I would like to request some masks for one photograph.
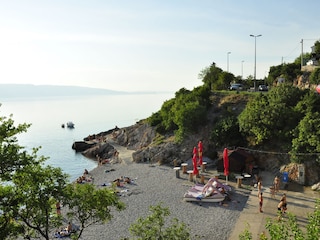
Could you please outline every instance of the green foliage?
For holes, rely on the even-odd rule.
[[[106,222],[112,218],[111,209],[110,207],[115,207],[119,211],[124,209],[125,207],[124,203],[121,202],[116,194],[114,189],[105,188],[97,189],[94,185],[88,184],[70,184],[65,188],[64,193],[63,204],[68,207],[68,217],[75,221],[80,223],[80,228],[79,232],[75,233],[74,236],[75,239],[79,239],[86,228],[91,225],[101,222]]]
[[[303,53],[302,58],[303,56],[303,65],[306,65],[306,63],[311,57],[311,53]],[[300,64],[301,66],[301,53],[294,61],[295,64]]]
[[[210,103],[209,100],[210,92],[208,88],[204,86],[193,89],[195,90],[191,91],[182,88],[176,93],[174,98],[163,103],[161,109],[157,113],[153,113],[151,117],[147,120],[152,126],[156,126],[158,133],[164,133],[170,131],[175,131],[176,141],[181,141],[187,134],[195,132],[201,124],[204,124],[206,119],[207,109]]]
[[[244,140],[239,130],[239,127],[238,120],[235,116],[231,115],[232,116],[228,116],[224,117],[215,123],[212,130],[210,139],[213,143],[215,147],[232,146],[240,146],[243,144]]]
[[[316,41],[314,45],[314,51],[316,55],[319,55],[320,53],[320,41]]]
[[[309,77],[309,82],[312,84],[319,84],[320,82],[320,68],[317,68],[313,71],[312,72]]]
[[[208,67],[201,71],[200,75],[199,73],[199,78],[201,78],[204,84],[204,86],[208,87],[209,90],[217,90],[222,88],[223,90],[223,83],[220,83],[219,80],[219,75],[224,71],[216,66],[214,62],[210,67]]]
[[[139,218],[136,222],[131,225],[129,229],[131,234],[134,238],[132,239],[138,239],[142,240],[146,239],[153,240],[163,240],[168,239],[185,240],[190,239],[190,234],[187,227],[184,223],[180,223],[178,219],[173,218],[167,228],[165,228],[165,217],[168,217],[170,214],[170,210],[160,204],[155,206],[150,206],[149,208],[152,213],[145,218]]]
[[[313,214],[309,214],[308,217],[307,234],[306,239],[308,240],[315,239],[319,239],[320,237],[320,200],[319,198],[316,202],[315,210],[314,210]]]
[[[1,205],[0,205],[2,213],[0,215],[0,239],[8,239],[16,237],[19,235],[24,233],[24,229],[22,225],[17,222],[14,217],[11,206],[14,205],[18,203],[17,200],[13,187],[9,185],[7,186],[1,186],[0,184],[0,201]]]
[[[292,161],[298,162],[302,162],[310,158],[310,156],[320,162],[320,158],[317,154],[313,156],[311,154],[320,152],[319,143],[320,143],[319,130],[319,122],[320,100],[320,96],[312,92],[308,92],[304,97],[297,105],[295,108],[295,111],[301,113],[300,121],[296,128],[292,132],[293,137],[292,144],[292,148],[290,152]],[[308,154],[300,154],[298,153],[310,153]]]
[[[288,220],[283,219],[279,216],[278,220],[267,219],[266,227],[272,240],[294,239],[295,240],[311,240],[320,239],[320,199],[317,199],[314,212],[309,214],[308,215],[308,222],[306,228],[306,232],[302,231],[301,227],[297,223],[296,217],[292,214],[288,213]],[[240,240],[248,240],[252,239],[252,235],[250,231],[248,225],[245,230],[238,236]],[[260,239],[267,239],[264,233],[262,236],[260,234]]]
[[[32,125],[28,124],[20,124],[15,126],[12,118],[2,117],[0,115],[0,154],[1,164],[0,173],[2,181],[10,181],[14,173],[18,170],[31,163],[39,163],[45,159],[36,159],[36,153],[37,149],[34,148],[33,155],[29,155],[22,147],[18,145],[16,135],[27,131],[27,129]]]
[[[299,155],[299,153],[319,153],[320,151],[320,113],[317,112],[313,113],[309,112],[299,123],[297,127],[294,135],[295,137],[292,141],[292,145],[291,156],[292,160],[296,162],[302,162],[309,159],[311,155]],[[317,160],[320,164],[320,157],[316,154],[313,158]]]
[[[252,145],[260,145],[269,141],[275,138],[283,141],[286,143],[290,143],[292,139],[291,131],[298,125],[300,113],[295,112],[295,106],[301,99],[305,93],[304,91],[290,85],[283,84],[274,88],[266,94],[259,94],[248,103],[244,111],[239,116],[239,124],[241,133],[249,138]]]
[[[252,234],[250,231],[249,226],[249,225],[247,222],[245,230],[239,235],[239,240],[251,240],[253,239]]]
[[[14,236],[31,233],[49,240],[49,229],[59,223],[59,220],[51,216],[51,207],[52,197],[60,195],[66,176],[62,174],[61,170],[48,167],[44,168],[40,165],[46,158],[37,156],[38,149],[34,148],[31,154],[18,144],[16,135],[26,131],[30,124],[20,124],[16,126],[10,115],[10,118],[0,117],[0,159],[1,163],[0,174],[2,182],[0,185],[0,210],[2,213],[0,219],[1,239],[5,239]]]
[[[59,168],[54,168],[49,166],[43,167],[40,165],[26,165],[23,169],[23,171],[18,171],[14,174],[10,185],[0,186],[1,209],[5,212],[6,217],[13,219],[16,219],[15,224],[25,230],[24,234],[31,235],[35,237],[41,236],[45,239],[51,238],[52,230],[61,225],[61,217],[52,214],[52,205],[54,205],[57,199],[63,195],[67,177]],[[11,233],[15,231],[15,229],[10,229]]]
[[[299,63],[290,63],[286,64],[282,64],[277,66],[274,66],[270,67],[270,69],[268,79],[268,84],[271,85],[274,83],[276,83],[277,78],[281,77],[285,78],[286,82],[288,83],[292,83],[296,80],[298,75],[301,75],[301,64]]]
[[[76,238],[80,237],[83,231],[88,225],[108,220],[112,217],[109,207],[112,206],[121,211],[124,207],[112,189],[104,189],[98,190],[92,185],[79,185],[68,184],[68,176],[63,173],[61,169],[43,165],[46,158],[42,156],[38,157],[37,154],[38,148],[33,149],[31,155],[22,147],[17,142],[16,135],[27,130],[30,125],[26,124],[18,125],[16,128],[11,118],[0,117],[0,175],[1,179],[0,186],[0,239],[16,239],[20,235],[31,238],[51,239],[53,233],[62,223],[62,216],[58,215],[53,212],[53,207],[57,201],[62,201],[69,209],[69,216],[78,220],[81,224],[81,232],[72,236]]]

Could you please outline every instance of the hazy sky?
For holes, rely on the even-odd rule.
[[[0,83],[20,83],[82,86],[124,91],[176,91],[183,87],[191,90],[202,83],[197,74],[214,62],[226,72],[229,58],[229,71],[236,75],[254,75],[254,56],[255,38],[248,35],[263,35],[256,38],[257,79],[268,75],[269,67],[281,64],[281,62],[291,62],[302,53],[301,39],[304,39],[303,52],[310,52],[315,41],[320,39],[320,24],[318,20],[320,5],[319,0],[302,1],[290,0],[271,1],[228,0],[224,1],[208,0],[97,0],[0,0]]]

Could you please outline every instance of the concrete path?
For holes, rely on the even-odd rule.
[[[272,173],[263,171],[260,176],[262,177],[263,194],[264,200],[262,209],[263,213],[259,213],[259,207],[258,192],[256,188],[251,191],[247,202],[236,224],[234,229],[229,238],[231,240],[239,239],[239,236],[248,226],[254,240],[259,239],[259,235],[264,232],[269,237],[268,231],[265,227],[268,218],[274,219],[278,219],[277,210],[277,206],[283,193],[287,195],[288,208],[287,212],[293,213],[297,217],[297,221],[300,226],[305,226],[308,222],[307,214],[314,211],[316,199],[320,197],[320,192],[313,191],[309,188],[290,183],[287,190],[284,190],[283,186],[281,187],[279,192],[275,195],[274,199],[271,195],[269,186],[271,186],[275,177]]]

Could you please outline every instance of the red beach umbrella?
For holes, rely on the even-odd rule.
[[[224,148],[223,155],[224,170],[224,174],[226,177],[226,181],[228,181],[229,169],[229,162],[228,153],[228,149],[226,148]]]
[[[200,167],[203,163],[202,155],[203,151],[203,146],[202,141],[199,141],[198,143],[198,147],[199,161],[199,162]]]
[[[197,148],[195,146],[193,149],[193,155],[196,155],[197,153]]]
[[[197,155],[195,154],[193,154],[193,159],[192,157],[193,165],[193,175],[195,176],[199,174],[199,171],[197,167]]]

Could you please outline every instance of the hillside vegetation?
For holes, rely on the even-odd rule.
[[[268,93],[261,93],[257,92],[253,93],[219,92],[212,92],[205,86],[198,87],[191,91],[183,89],[177,92],[175,98],[167,101],[163,104],[160,110],[152,115],[148,120],[151,126],[155,127],[158,134],[167,134],[171,132],[175,137],[176,143],[184,143],[190,136],[205,132],[202,136],[208,136],[207,139],[214,148],[218,150],[228,146],[237,146],[254,148],[259,149],[276,149],[278,151],[291,153],[291,160],[300,163],[312,155],[319,162],[318,154],[320,151],[320,134],[319,125],[320,97],[316,93],[309,90],[303,90],[289,84],[283,84],[273,88]],[[203,138],[199,135],[199,139]]]

